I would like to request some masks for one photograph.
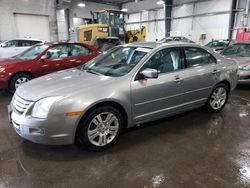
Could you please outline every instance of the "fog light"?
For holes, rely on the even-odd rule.
[[[33,135],[44,135],[44,131],[45,133],[44,129],[36,128],[29,128],[29,133]]]

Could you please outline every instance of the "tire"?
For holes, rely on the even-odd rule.
[[[216,85],[210,95],[206,104],[206,107],[208,111],[213,113],[221,111],[225,106],[228,100],[229,94],[229,87],[226,85],[222,83]]]
[[[24,83],[25,83],[31,80],[32,78],[32,76],[26,73],[20,73],[15,75],[11,78],[11,79],[9,87],[11,93],[14,94],[17,88]]]
[[[93,110],[89,113],[81,120],[77,130],[76,137],[76,139],[80,145],[92,151],[102,151],[109,148],[114,144],[117,142],[118,137],[119,137],[124,125],[124,119],[120,111],[115,108],[111,106],[102,106]],[[109,121],[106,121],[108,117]]]

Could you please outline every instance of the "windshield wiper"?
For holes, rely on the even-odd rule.
[[[91,69],[86,69],[88,70],[84,70],[87,72],[93,74],[99,75],[101,74]]]

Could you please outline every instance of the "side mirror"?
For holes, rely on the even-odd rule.
[[[44,60],[48,59],[48,56],[49,55],[45,54],[43,55],[42,55],[40,59],[42,61],[46,61]]]
[[[144,69],[142,72],[139,73],[144,77],[142,78],[149,79],[154,79],[158,78],[158,70],[149,68]]]

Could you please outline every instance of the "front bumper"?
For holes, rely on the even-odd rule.
[[[74,143],[76,127],[79,121],[79,117],[68,117],[64,115],[66,114],[61,115],[57,115],[46,119],[40,119],[34,118],[25,114],[20,114],[17,112],[9,104],[8,108],[9,120],[12,125],[17,133],[23,138],[32,142],[40,144],[55,145],[65,145]]]

